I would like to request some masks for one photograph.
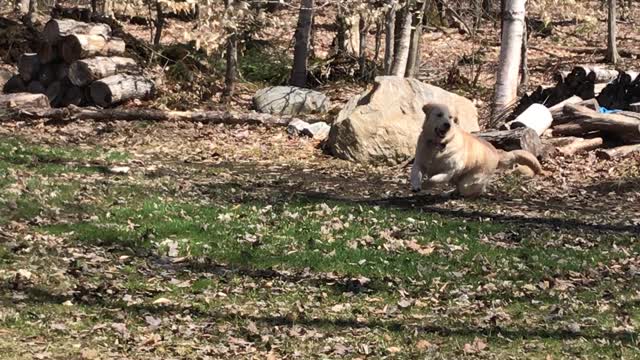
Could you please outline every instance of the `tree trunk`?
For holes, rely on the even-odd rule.
[[[418,72],[420,64],[421,47],[422,29],[423,19],[426,9],[427,0],[423,0],[417,11],[413,16],[413,30],[411,34],[411,41],[407,65],[405,73],[405,77],[415,77]]]
[[[107,38],[101,35],[86,35],[76,34],[65,37],[62,43],[61,50],[62,58],[69,64],[77,60],[93,56],[101,55],[105,56],[122,55],[125,51],[126,45],[123,39],[117,38]]]
[[[523,94],[528,84],[529,77],[528,60],[527,52],[528,48],[528,37],[527,31],[526,16],[525,21],[523,27],[523,32],[521,52],[520,74],[521,76],[520,83],[520,87],[523,91],[522,92]]]
[[[493,112],[494,116],[504,111],[516,100],[517,94],[520,59],[521,51],[522,47],[525,12],[525,0],[506,0],[506,8],[503,15],[503,21],[504,29],[502,36],[496,87]]]
[[[365,14],[361,13],[359,17],[359,52],[358,50],[359,58],[359,64],[360,78],[364,79],[366,75],[366,36],[369,30],[369,25],[366,20]]]
[[[396,12],[394,2],[394,0],[388,0],[389,8],[385,16],[385,44],[384,67],[384,75],[390,75],[395,51],[394,52],[395,36],[395,16]]]
[[[21,110],[26,109],[49,108],[49,104],[48,100],[46,96],[42,94],[18,93],[13,94],[8,94],[0,95],[0,108],[16,108]]]
[[[481,132],[477,132],[473,134],[487,141],[496,147],[496,148],[508,151],[522,149],[530,152],[537,157],[543,154],[543,147],[539,136],[534,130],[526,127],[509,130],[504,130]]]
[[[376,65],[377,67],[377,62],[380,56],[380,54],[382,43],[382,36],[383,30],[382,32],[383,26],[382,21],[380,18],[376,20],[376,30],[375,41],[374,56],[373,61]]]
[[[68,75],[70,82],[77,86],[84,86],[88,85],[92,82],[112,75],[124,73],[130,74],[141,72],[135,60],[123,57],[95,57],[76,61],[69,66]]]
[[[19,74],[25,82],[29,82],[32,80],[36,79],[41,66],[41,63],[37,54],[35,53],[24,53],[20,58],[17,65]]]
[[[338,5],[338,8],[336,18],[337,31],[336,32],[336,53],[344,53],[346,50],[347,23],[342,10],[342,6]]]
[[[608,0],[608,28],[607,47],[606,60],[614,65],[618,63],[620,57],[617,50],[616,39],[617,35],[616,16],[616,0]]]
[[[111,33],[111,29],[109,25],[101,23],[89,23],[81,22],[69,19],[52,19],[47,22],[43,31],[42,34],[45,41],[51,43],[55,43],[64,37],[75,34],[90,35],[101,35],[108,39]]]
[[[237,45],[237,35],[235,30],[227,37],[225,56],[226,61],[225,76],[225,86],[222,92],[221,101],[225,103],[230,101],[235,91],[235,86],[237,74],[237,58],[238,54]],[[225,0],[225,8],[229,8],[233,4],[233,0]]]
[[[412,13],[410,10],[410,6],[411,2],[408,2],[403,13],[402,25],[399,40],[396,47],[396,51],[391,71],[391,75],[398,76],[404,76],[406,70],[411,42],[411,35]]]
[[[314,0],[302,0],[295,36],[295,41],[293,67],[291,76],[290,85],[300,87],[304,87],[306,84],[307,72],[307,65],[309,50],[309,36],[311,31],[311,27],[313,15]]]
[[[164,27],[164,21],[165,23],[164,15],[162,9],[161,2],[156,0],[155,6],[156,10],[155,32],[153,41],[153,45],[157,47],[160,43],[162,35],[162,31]]]
[[[90,94],[92,99],[97,106],[105,107],[135,98],[140,99],[146,99],[152,96],[155,90],[155,86],[153,82],[142,76],[136,75],[124,75],[118,74],[93,82],[90,86]]]

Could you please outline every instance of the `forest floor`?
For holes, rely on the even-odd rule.
[[[349,358],[628,359],[640,357],[637,328],[640,323],[640,156],[610,162],[596,159],[593,153],[547,159],[542,166],[551,175],[529,179],[514,173],[503,174],[480,199],[443,199],[435,188],[417,196],[409,192],[408,169],[362,166],[326,156],[315,141],[288,136],[283,129],[186,123],[119,122],[78,122],[63,124],[35,123],[0,123],[0,358],[5,359],[92,359]],[[474,98],[486,114],[498,49],[494,31],[488,23],[477,42],[466,35],[436,31],[425,33],[425,68],[432,82]],[[556,9],[556,38],[532,39],[531,64],[533,85],[548,83],[555,68],[600,61],[605,22],[588,20],[562,22],[580,12]],[[454,60],[473,52],[483,55],[482,73],[475,87],[447,84],[447,75]],[[341,82],[321,85],[339,107],[352,93],[362,91],[362,84]],[[263,83],[242,83],[232,108],[246,110],[253,91]],[[621,24],[621,47],[631,51],[640,36],[629,22]],[[178,84],[157,102],[186,103]],[[638,60],[627,56],[622,66],[639,69]],[[459,65],[462,74],[472,79],[471,65]],[[572,52],[574,47],[594,47],[593,52]],[[215,97],[196,106],[215,107]]]

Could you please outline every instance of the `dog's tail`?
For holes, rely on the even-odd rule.
[[[539,162],[533,154],[528,151],[524,150],[514,150],[507,152],[502,152],[500,161],[499,162],[499,167],[504,168],[509,168],[516,164],[524,165],[530,168],[536,174],[542,173],[542,168]]]

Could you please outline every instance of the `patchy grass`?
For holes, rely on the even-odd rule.
[[[405,207],[389,203],[320,198],[299,194],[250,197],[272,183],[264,179],[252,188],[223,169],[184,164],[172,171],[142,170],[123,176],[86,170],[85,164],[99,161],[102,167],[129,159],[129,154],[88,148],[81,150],[33,145],[18,139],[7,139],[0,149],[2,177],[0,222],[10,233],[0,232],[0,351],[8,358],[118,357],[239,358],[261,357],[392,358],[633,358],[639,355],[634,324],[640,320],[640,290],[636,282],[639,246],[633,233],[623,230],[511,221],[440,211],[421,206]],[[518,177],[509,176],[502,185],[512,193],[525,185]],[[203,183],[203,177],[226,178],[222,183]],[[479,199],[481,208],[491,207],[491,200]]]

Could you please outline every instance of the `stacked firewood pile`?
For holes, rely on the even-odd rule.
[[[18,62],[18,73],[11,77],[3,86],[3,92],[10,95],[0,95],[0,102],[9,102],[14,106],[39,107],[43,104],[54,107],[81,106],[92,106],[109,107],[130,99],[147,99],[154,95],[155,87],[154,82],[144,77],[140,68],[135,60],[123,56],[125,52],[125,43],[121,38],[113,37],[109,25],[100,23],[89,23],[68,19],[51,19],[45,26],[38,52],[22,54]]]
[[[479,134],[499,147],[505,149],[523,148],[541,157],[557,154],[566,156],[594,150],[599,158],[610,159],[640,152],[640,75],[634,72],[579,66],[568,72],[559,73],[556,77],[558,81],[555,87],[541,88],[521,98],[510,119],[502,125],[501,130]]]

